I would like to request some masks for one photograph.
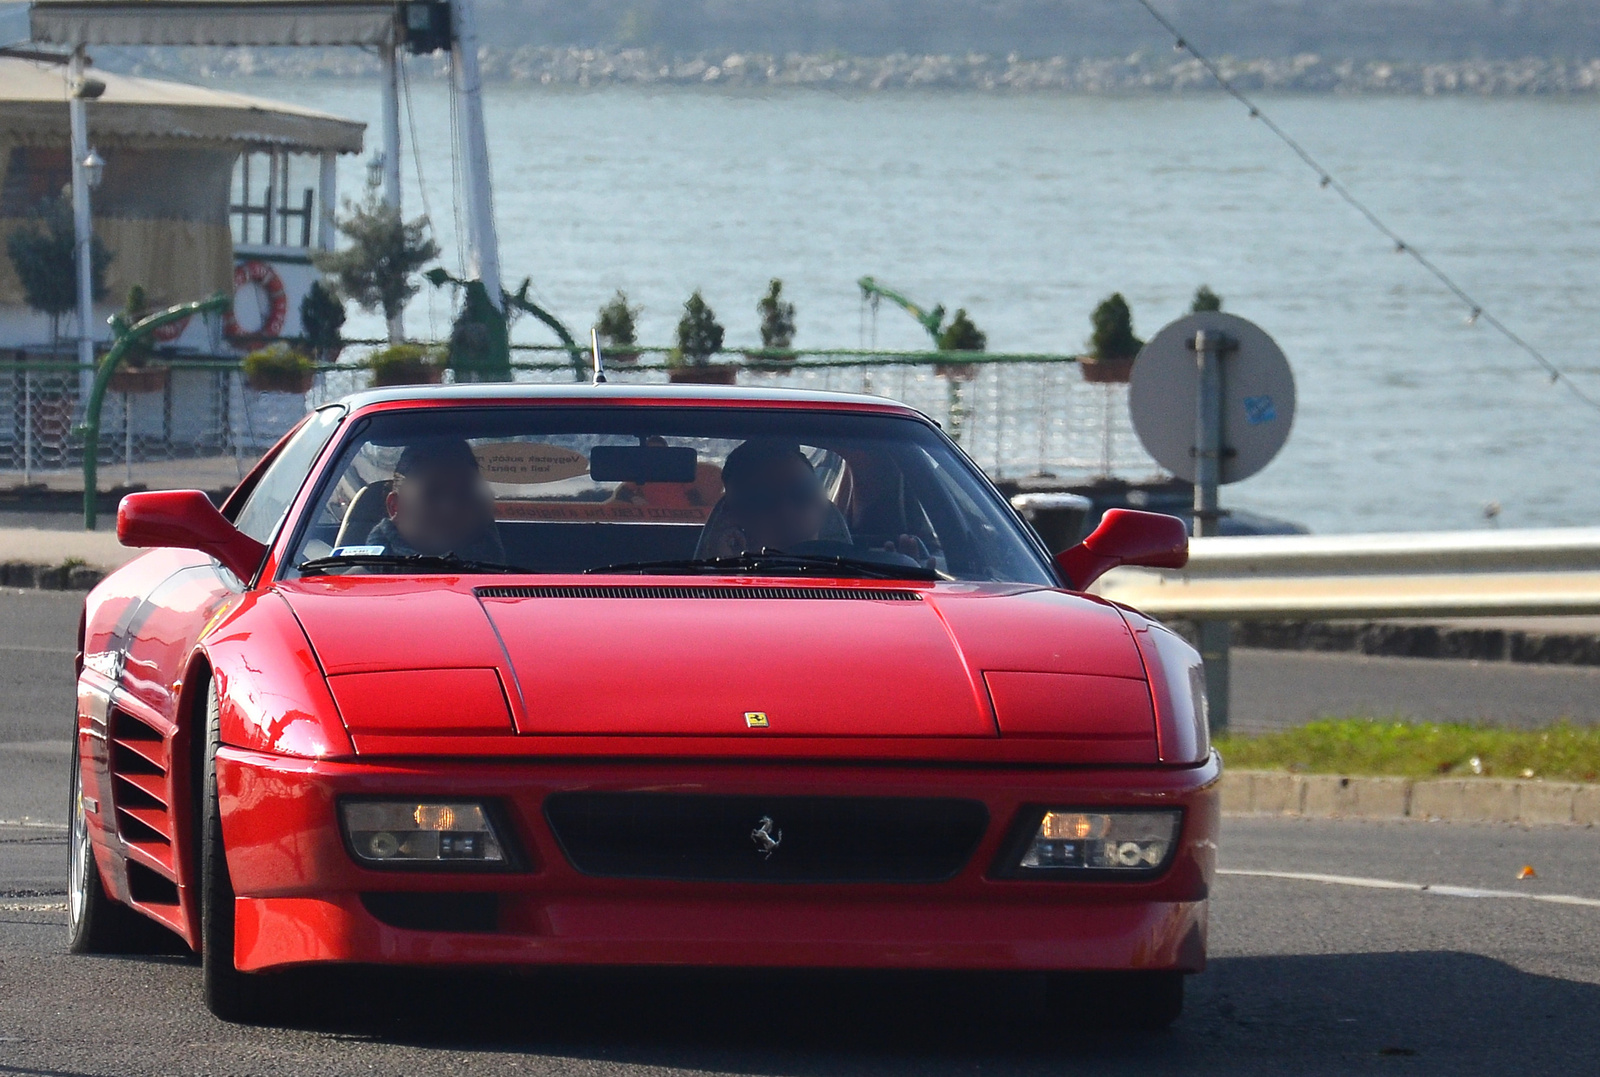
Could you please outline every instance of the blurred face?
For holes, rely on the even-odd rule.
[[[729,492],[730,506],[745,534],[746,549],[752,551],[769,548],[782,550],[817,538],[826,517],[827,499],[812,467],[797,455],[787,455],[766,461],[754,474],[748,488]]]
[[[465,464],[449,463],[425,467],[397,479],[386,500],[387,514],[408,545],[423,554],[440,555],[458,550],[482,536],[492,517],[490,495],[477,470]]]

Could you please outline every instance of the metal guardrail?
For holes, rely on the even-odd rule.
[[[1094,590],[1157,617],[1202,620],[1241,620],[1600,615],[1600,531],[1599,527],[1468,532],[1432,532],[1356,535],[1207,538],[1192,540],[1189,566],[1179,572],[1120,569],[1104,576]]]

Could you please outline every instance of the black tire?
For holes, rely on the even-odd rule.
[[[68,948],[74,954],[119,954],[155,952],[170,947],[173,940],[159,925],[110,896],[104,889],[88,831],[87,811],[83,803],[82,778],[78,745],[75,729],[69,781]]]
[[[1176,971],[1134,971],[1073,974],[1069,973],[1053,974],[1048,979],[1047,1000],[1051,1013],[1071,1013],[1084,1016],[1103,1026],[1132,1030],[1155,1031],[1166,1029],[1182,1015],[1186,975]]]
[[[225,856],[218,798],[215,759],[220,742],[220,712],[214,684],[208,685],[201,765],[200,801],[197,813],[201,900],[201,956],[204,995],[207,1008],[220,1019],[240,1023],[264,1023],[277,1013],[277,994],[272,976],[239,972],[234,963],[235,935],[234,894]]]

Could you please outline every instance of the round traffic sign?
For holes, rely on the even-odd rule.
[[[1133,426],[1144,447],[1159,464],[1181,479],[1195,481],[1199,367],[1193,346],[1197,332],[1219,333],[1229,342],[1222,361],[1223,379],[1220,482],[1233,483],[1254,475],[1275,457],[1289,436],[1295,409],[1295,385],[1286,357],[1266,332],[1243,318],[1219,311],[1190,314],[1164,327],[1141,349],[1132,371],[1128,400]]]

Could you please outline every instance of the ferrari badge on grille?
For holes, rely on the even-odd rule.
[[[748,728],[769,728],[768,715],[764,712],[745,712],[744,717]]]
[[[751,832],[751,838],[764,858],[769,858],[782,842],[783,834],[781,829],[774,829],[774,820],[769,816],[764,816],[760,819],[758,827]]]

